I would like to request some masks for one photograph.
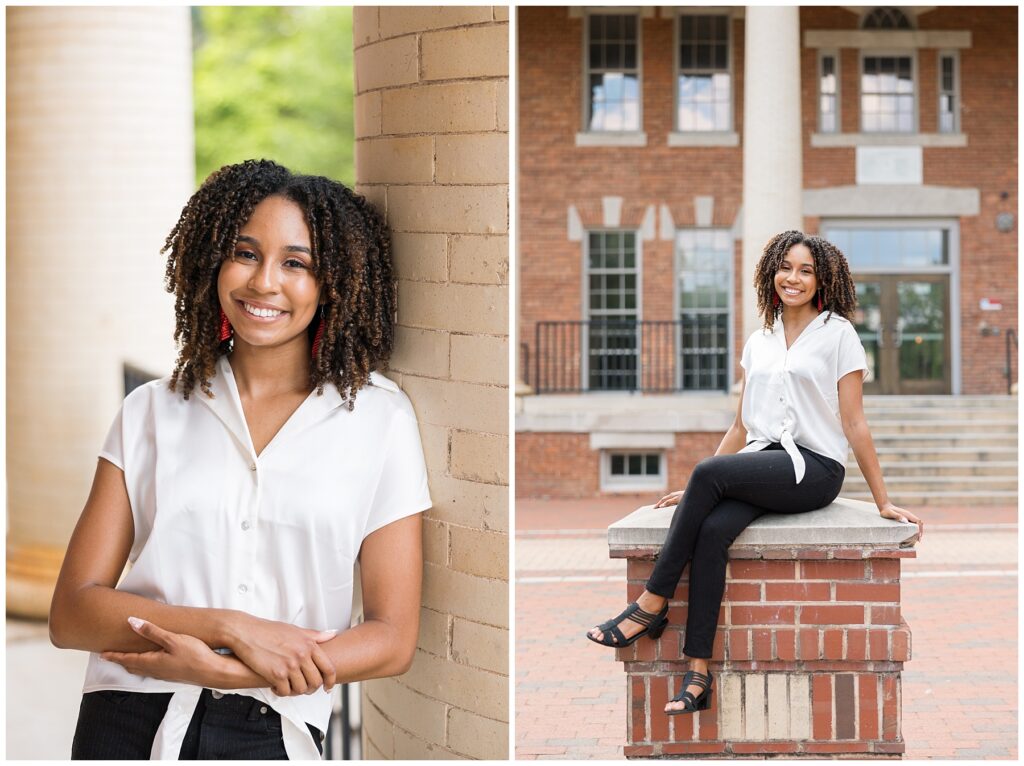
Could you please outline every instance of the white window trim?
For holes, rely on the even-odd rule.
[[[735,8],[710,6],[704,7],[674,8],[671,16],[673,27],[672,37],[673,41],[672,106],[672,130],[667,137],[667,145],[671,147],[704,146],[719,146],[734,147],[739,145],[739,136],[735,129],[735,119],[736,89],[733,20]],[[679,32],[680,23],[679,18],[684,15],[720,15],[726,17],[727,43],[728,49],[727,68],[730,79],[729,124],[727,130],[715,131],[681,131],[678,125],[678,78],[680,69],[679,52],[680,45]]]
[[[614,232],[633,233],[635,238],[636,287],[637,291],[636,302],[636,319],[638,323],[643,319],[643,239],[641,230],[633,228],[602,227],[584,228],[582,239],[581,289],[582,319],[587,322],[590,318],[589,281],[590,272],[589,261],[589,234],[594,233],[609,233]],[[608,395],[621,394],[623,391],[611,390],[591,389],[589,385],[589,333],[584,333],[580,345],[582,358],[580,364],[581,382],[581,391],[588,394]],[[642,328],[638,327],[637,334],[638,351],[637,358],[637,378],[639,384],[643,379],[643,335]]]
[[[902,136],[919,134],[920,130],[919,120],[920,82],[917,55],[916,49],[873,49],[858,51],[858,100],[859,130],[863,135]],[[912,129],[908,131],[864,131],[864,120],[862,80],[864,71],[864,61],[865,57],[909,57],[911,64],[911,80],[913,84],[913,96]]]
[[[936,61],[937,79],[936,130],[940,135],[949,136],[961,134],[961,83],[959,50],[951,49],[942,49],[937,51]],[[941,125],[939,121],[942,90],[942,59],[947,57],[953,59],[953,81],[954,106],[953,115],[953,130],[949,132],[941,131]]]
[[[818,49],[817,54],[817,81],[816,90],[818,97],[816,106],[817,116],[817,132],[821,135],[836,135],[842,133],[840,59],[839,49]],[[836,125],[834,131],[824,131],[822,127],[821,97],[825,94],[821,93],[821,82],[823,75],[823,60],[826,56],[834,59],[836,91],[835,89],[835,115]]]
[[[679,320],[682,311],[679,281],[681,266],[680,250],[678,245],[679,233],[685,230],[689,231],[698,230],[721,231],[727,234],[730,240],[730,266],[729,279],[730,285],[735,285],[735,232],[732,227],[719,226],[693,227],[677,227],[672,241],[673,255],[673,319]],[[728,302],[726,370],[727,389],[723,393],[731,393],[734,376],[734,340],[736,311],[735,291],[731,288],[728,293]],[[712,390],[704,389],[682,391],[682,366],[677,364],[675,387],[679,393],[708,395],[716,392]],[[677,343],[677,362],[682,350]]]
[[[606,492],[637,492],[654,491],[667,489],[667,455],[665,451],[649,449],[610,449],[601,451],[600,482],[600,490]],[[613,477],[611,473],[611,457],[613,453],[618,454],[640,454],[644,455],[659,454],[659,474],[655,476],[637,477]]]
[[[646,146],[646,135],[643,129],[644,122],[643,75],[643,37],[642,22],[646,15],[640,7],[588,7],[581,10],[583,39],[581,60],[582,70],[580,123],[581,129],[577,132],[575,143],[576,147],[601,146]],[[638,116],[640,129],[636,131],[593,131],[588,128],[589,98],[589,17],[595,15],[635,15],[637,20],[637,67],[638,89]]]

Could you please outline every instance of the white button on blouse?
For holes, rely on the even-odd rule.
[[[345,631],[350,625],[353,591],[353,567],[365,537],[389,523],[430,508],[427,475],[415,414],[407,397],[392,381],[375,372],[349,412],[333,384],[325,386],[323,396],[312,392],[259,455],[255,454],[228,359],[222,356],[211,384],[213,400],[196,388],[188,400],[168,389],[169,377],[140,386],[125,399],[99,455],[123,469],[135,526],[130,569],[117,589],[173,605],[243,610],[259,617],[313,629]],[[176,759],[202,689],[193,685],[136,676],[93,653],[89,660],[83,692],[107,689],[174,693],[152,748],[153,759]],[[325,732],[331,711],[329,694],[323,692],[282,698],[268,688],[217,691],[259,698],[281,714],[285,747],[290,759],[320,759],[305,722]]]
[[[802,332],[787,351],[784,325],[781,316],[775,321],[773,331],[758,330],[749,337],[742,353],[741,364],[746,373],[742,415],[748,443],[740,452],[758,451],[773,443],[780,443],[792,459],[797,484],[803,479],[806,464],[798,449],[798,445],[845,465],[849,448],[842,426],[839,412],[838,381],[851,371],[862,370],[865,378],[868,371],[865,351],[852,323],[838,315],[821,312]]]

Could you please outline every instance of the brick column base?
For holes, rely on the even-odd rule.
[[[765,517],[743,533],[730,550],[726,586],[710,667],[714,680],[711,709],[692,715],[666,716],[662,707],[675,695],[688,664],[683,654],[688,594],[687,574],[681,581],[669,606],[670,625],[657,642],[646,638],[616,653],[626,671],[629,694],[626,757],[730,757],[801,756],[900,757],[905,748],[900,729],[902,663],[910,659],[910,630],[900,615],[900,561],[917,553],[903,546],[914,541],[917,529],[882,520],[874,509],[857,508],[852,515],[849,506],[868,506],[854,501],[839,501],[828,508],[802,515]],[[642,509],[609,529],[611,556],[627,559],[627,599],[633,601],[642,591],[660,546],[642,540],[653,527],[663,537],[672,509]],[[857,536],[866,541],[859,545],[850,544]]]

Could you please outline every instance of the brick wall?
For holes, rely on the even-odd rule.
[[[392,231],[399,290],[398,330],[390,374],[409,395],[417,412],[427,460],[433,509],[426,514],[424,542],[425,567],[419,643],[412,669],[404,676],[367,682],[364,698],[365,755],[370,758],[506,758],[508,750],[508,286],[508,118],[507,9],[500,7],[360,7],[354,9],[356,84],[356,172],[359,190],[385,212]]]
[[[165,257],[158,252],[194,186],[190,23],[187,8],[66,8],[20,7],[7,10],[7,302],[7,469],[9,516],[7,603],[10,612],[38,617],[46,616],[64,550],[89,492],[99,448],[124,395],[122,365],[127,362],[158,375],[169,373],[173,363],[173,298],[163,290]]]
[[[672,22],[667,18],[645,18],[642,22],[643,110],[647,147],[574,147],[581,117],[583,19],[570,17],[566,7],[520,7],[519,12],[519,156],[521,243],[520,329],[522,340],[532,345],[534,324],[540,320],[581,319],[582,244],[568,240],[567,206],[575,203],[586,226],[601,223],[601,196],[623,196],[623,223],[635,220],[647,205],[667,205],[677,226],[694,225],[694,196],[714,196],[713,226],[731,227],[741,204],[742,147],[670,148],[665,143],[672,126]],[[1005,327],[1016,327],[1016,229],[1003,235],[994,228],[997,213],[1017,211],[1016,7],[940,7],[919,17],[919,28],[969,30],[974,46],[960,51],[962,94],[961,122],[969,141],[966,148],[924,148],[924,184],[981,189],[981,215],[960,220],[963,392],[969,394],[1001,393],[1006,387],[1001,375],[1004,337],[982,337],[977,326],[984,320]],[[816,51],[802,49],[803,181],[807,189],[855,183],[855,148],[810,148],[810,134],[816,127]],[[643,241],[643,302],[645,319],[672,318],[672,242]],[[841,116],[844,133],[859,130],[858,51],[841,49]],[[935,132],[936,50],[923,48],[917,54],[920,131]],[[801,29],[856,29],[859,17],[840,8],[803,7],[800,11]],[[735,130],[743,137],[744,20],[732,19]],[[741,272],[738,241],[735,262],[735,306],[740,307],[742,282],[752,277]],[[1005,303],[1002,313],[982,312],[977,307],[981,297],[999,298]],[[744,339],[738,329],[734,341],[736,365]],[[805,229],[815,232],[819,221],[807,218]]]
[[[715,677],[711,708],[694,715],[667,717],[662,708],[679,690],[680,680],[688,665],[683,653],[689,575],[683,577],[669,605],[670,626],[658,641],[644,640],[616,652],[628,675],[627,758],[692,754],[717,754],[731,757],[797,754],[888,756],[905,751],[900,729],[900,679],[903,663],[910,659],[911,635],[900,609],[900,559],[915,556],[914,551],[897,548],[798,544],[766,548],[740,545],[730,548],[726,587],[709,669]],[[627,558],[627,599],[638,598],[652,570],[654,549],[613,550],[612,556]]]

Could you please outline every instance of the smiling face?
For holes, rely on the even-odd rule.
[[[784,256],[774,278],[774,287],[784,306],[797,307],[814,300],[819,285],[815,276],[813,256],[806,245],[800,243],[792,246]]]
[[[232,254],[222,262],[217,281],[218,299],[234,330],[235,343],[261,347],[276,347],[291,343],[308,344],[307,328],[317,312],[320,289],[312,271],[311,238],[302,209],[294,202],[282,196],[274,195],[261,200],[241,230]]]

